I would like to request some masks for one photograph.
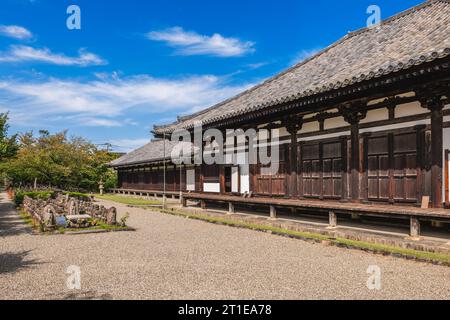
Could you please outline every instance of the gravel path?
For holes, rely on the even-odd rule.
[[[322,245],[241,229],[226,227],[138,209],[131,209],[119,204],[115,204],[121,215],[128,211],[131,215],[128,223],[138,231],[82,235],[35,236],[29,233],[7,201],[1,200],[0,205],[0,299],[238,299],[450,299],[450,268]],[[68,290],[66,284],[67,268],[72,265],[79,266],[81,270],[81,290]],[[366,284],[369,276],[366,271],[371,264],[381,267],[381,290],[369,290]]]

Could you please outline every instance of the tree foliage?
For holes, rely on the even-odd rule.
[[[106,182],[106,187],[113,187],[115,183],[115,173],[105,165],[117,157],[106,151],[97,149],[93,144],[80,137],[74,137],[68,138],[67,131],[51,134],[47,131],[40,131],[36,138],[31,132],[19,135],[18,148],[15,156],[2,163],[0,169],[7,177],[12,185],[16,187],[29,187],[37,184],[42,187],[57,188],[64,190],[85,191],[93,191],[98,189],[99,180]]]
[[[0,162],[15,156],[18,150],[17,135],[15,135],[8,137],[8,131],[9,127],[8,122],[8,113],[0,113]]]

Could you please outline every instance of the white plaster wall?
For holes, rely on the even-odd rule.
[[[344,117],[340,116],[342,117],[337,117],[325,120],[324,125],[325,130],[330,129],[349,126],[348,125],[348,124],[344,119]]]
[[[186,183],[187,191],[195,191],[195,169],[191,169],[186,171]]]
[[[444,110],[449,110],[450,108],[450,104],[448,104],[444,106]]]
[[[274,130],[273,132],[274,136],[278,136],[279,138],[283,137],[290,136],[290,135],[287,130],[287,129],[283,127],[284,128],[279,128],[278,130]],[[278,133],[274,133],[277,131],[278,131]]]
[[[240,191],[242,194],[246,192],[250,192],[250,181],[249,170],[249,166],[248,164],[246,165],[241,165],[240,168],[240,179],[241,189]]]
[[[382,109],[377,109],[368,111],[366,118],[360,121],[362,122],[359,123],[368,123],[377,121],[388,120],[389,118],[389,112],[387,108],[380,108]]]
[[[381,97],[383,98],[373,99],[375,100],[370,100],[367,104],[368,106],[378,104],[376,103],[380,103],[382,102],[386,99],[388,98],[386,97]]]
[[[305,123],[300,131],[300,133],[305,133],[318,131],[320,129],[318,120],[314,122]]]
[[[410,92],[403,93],[396,96],[397,97],[414,97],[416,95],[414,91],[410,91]]]
[[[204,192],[213,193],[220,193],[220,183],[204,183]]]
[[[420,114],[428,113],[429,111],[421,106],[420,102],[416,101],[414,102],[397,105],[395,111],[396,118],[398,118],[415,115]]]

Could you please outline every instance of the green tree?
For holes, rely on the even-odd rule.
[[[15,135],[8,137],[8,132],[9,128],[8,119],[9,121],[8,113],[0,113],[0,162],[4,161],[15,156],[18,150],[17,135]]]
[[[19,149],[16,157],[9,160],[3,168],[3,170],[12,182],[14,186],[20,187],[37,185],[66,190],[81,191],[94,191],[98,189],[98,184],[100,180],[106,181],[111,180],[111,176],[115,175],[107,166],[108,163],[117,157],[105,151],[99,150],[91,143],[84,139],[79,137],[67,138],[67,131],[54,134],[41,130],[36,138],[32,132],[21,135],[19,139]]]

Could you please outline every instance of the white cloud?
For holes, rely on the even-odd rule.
[[[184,114],[213,105],[248,88],[248,85],[236,86],[227,84],[223,78],[212,76],[195,76],[179,79],[160,79],[151,77],[147,75],[142,75],[122,79],[108,78],[104,80],[79,81],[51,78],[39,81],[9,80],[0,80],[0,109],[10,109],[12,123],[21,126],[36,126],[43,127],[57,125],[65,127],[74,126],[91,126],[114,127],[136,125],[136,120],[130,119],[130,115],[139,117],[157,114],[174,118],[176,114]]]
[[[71,57],[61,54],[51,52],[48,48],[38,49],[29,46],[17,45],[12,45],[8,51],[4,52],[0,52],[0,62],[38,62],[66,66],[80,66],[84,67],[94,65],[103,65],[108,63],[100,57],[92,53],[88,52],[84,49],[79,49],[79,57]]]
[[[292,61],[291,64],[296,64],[301,62],[315,55],[321,51],[323,49],[319,48],[311,48],[313,49],[302,50],[296,54],[296,55]]]
[[[235,38],[226,38],[221,35],[216,33],[211,36],[201,35],[195,32],[186,31],[179,27],[174,27],[160,31],[152,31],[147,34],[148,39],[155,41],[160,41],[164,42],[168,45],[177,48],[176,53],[182,55],[209,55],[221,57],[226,57],[241,56],[255,51],[253,42],[240,40]]]
[[[32,33],[30,31],[23,27],[15,25],[0,25],[0,33],[1,35],[21,40],[29,39],[33,37]]]

